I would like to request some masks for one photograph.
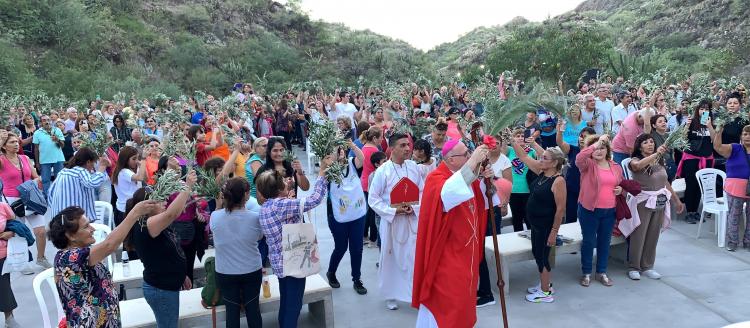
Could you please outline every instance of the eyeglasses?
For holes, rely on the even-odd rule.
[[[468,150],[466,151],[462,154],[457,154],[450,156],[451,158],[454,157],[468,157],[470,153],[469,152]]]

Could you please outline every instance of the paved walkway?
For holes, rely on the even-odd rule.
[[[507,300],[510,327],[720,327],[735,322],[750,321],[750,256],[750,252],[742,249],[732,253],[716,246],[716,237],[712,235],[713,221],[708,221],[704,228],[703,239],[694,239],[697,226],[678,221],[660,237],[655,269],[664,275],[663,279],[657,281],[644,278],[640,281],[630,281],[626,275],[626,267],[614,260],[610,260],[609,273],[615,284],[608,288],[594,281],[588,289],[578,285],[580,270],[580,256],[571,254],[559,254],[553,276],[557,293],[555,303],[533,304],[525,301],[525,288],[537,283],[537,271],[533,261],[514,264],[510,273],[512,284]],[[369,292],[366,296],[357,295],[352,288],[350,276],[350,264],[347,253],[339,267],[337,276],[343,286],[333,292],[335,316],[335,326],[345,328],[414,327],[417,311],[402,303],[397,311],[388,311],[378,294],[376,263],[378,259],[378,248],[365,248],[362,269],[362,279]],[[32,276],[12,274],[12,286],[20,307],[15,312],[21,327],[41,327],[40,313],[31,288]],[[324,206],[315,210],[316,223],[323,260],[322,272],[326,271],[333,246],[333,241],[324,216]],[[499,304],[477,310],[477,327],[501,327],[500,308]],[[276,327],[276,313],[263,315],[264,327]],[[301,316],[300,327],[314,327],[305,307]],[[47,258],[54,259],[54,248],[49,244]],[[298,155],[304,161],[304,153],[298,151]],[[211,327],[208,321],[201,327]]]

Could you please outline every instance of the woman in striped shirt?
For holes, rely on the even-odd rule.
[[[78,206],[85,210],[87,217],[96,218],[95,206],[96,196],[96,192],[103,183],[109,183],[109,178],[105,171],[111,165],[108,159],[105,157],[100,158],[95,152],[87,148],[81,148],[76,153],[67,163],[67,167],[60,171],[50,189],[50,216],[54,216],[64,209],[70,206]],[[95,169],[98,160],[98,167]]]

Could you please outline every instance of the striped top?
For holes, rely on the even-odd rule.
[[[95,203],[96,199],[96,191],[102,184],[109,181],[109,177],[105,173],[99,172],[92,173],[79,166],[71,168],[66,168],[60,171],[50,188],[49,192],[51,216],[54,216],[64,209],[70,206],[79,206],[85,211],[86,215],[92,222],[96,221]]]

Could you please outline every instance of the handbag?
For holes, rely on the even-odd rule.
[[[333,216],[336,221],[340,223],[350,222],[364,217],[367,212],[367,205],[359,176],[355,175],[356,169],[352,162],[354,159],[350,159],[347,173],[340,185],[332,182],[329,189]]]
[[[320,259],[316,235],[315,228],[313,223],[282,224],[282,263],[284,276],[299,278],[304,278],[316,274],[320,271]],[[299,199],[299,216],[304,219],[303,205],[304,207],[304,198]]]
[[[29,260],[28,244],[26,239],[20,236],[16,236],[7,240],[7,256],[1,270],[3,274],[14,272],[21,272]]]
[[[26,216],[26,207],[24,201],[20,197],[12,203],[8,203],[7,199],[3,193],[4,200],[9,204],[15,215],[19,218]],[[25,179],[23,171],[24,166],[23,165],[23,160],[19,155],[18,159],[20,168],[21,179],[22,183]]]
[[[750,181],[748,181],[748,183],[746,185],[746,191],[745,196],[750,195]],[[749,168],[750,166],[750,157],[746,152],[745,155],[748,165]],[[744,151],[744,146],[743,149]]]

